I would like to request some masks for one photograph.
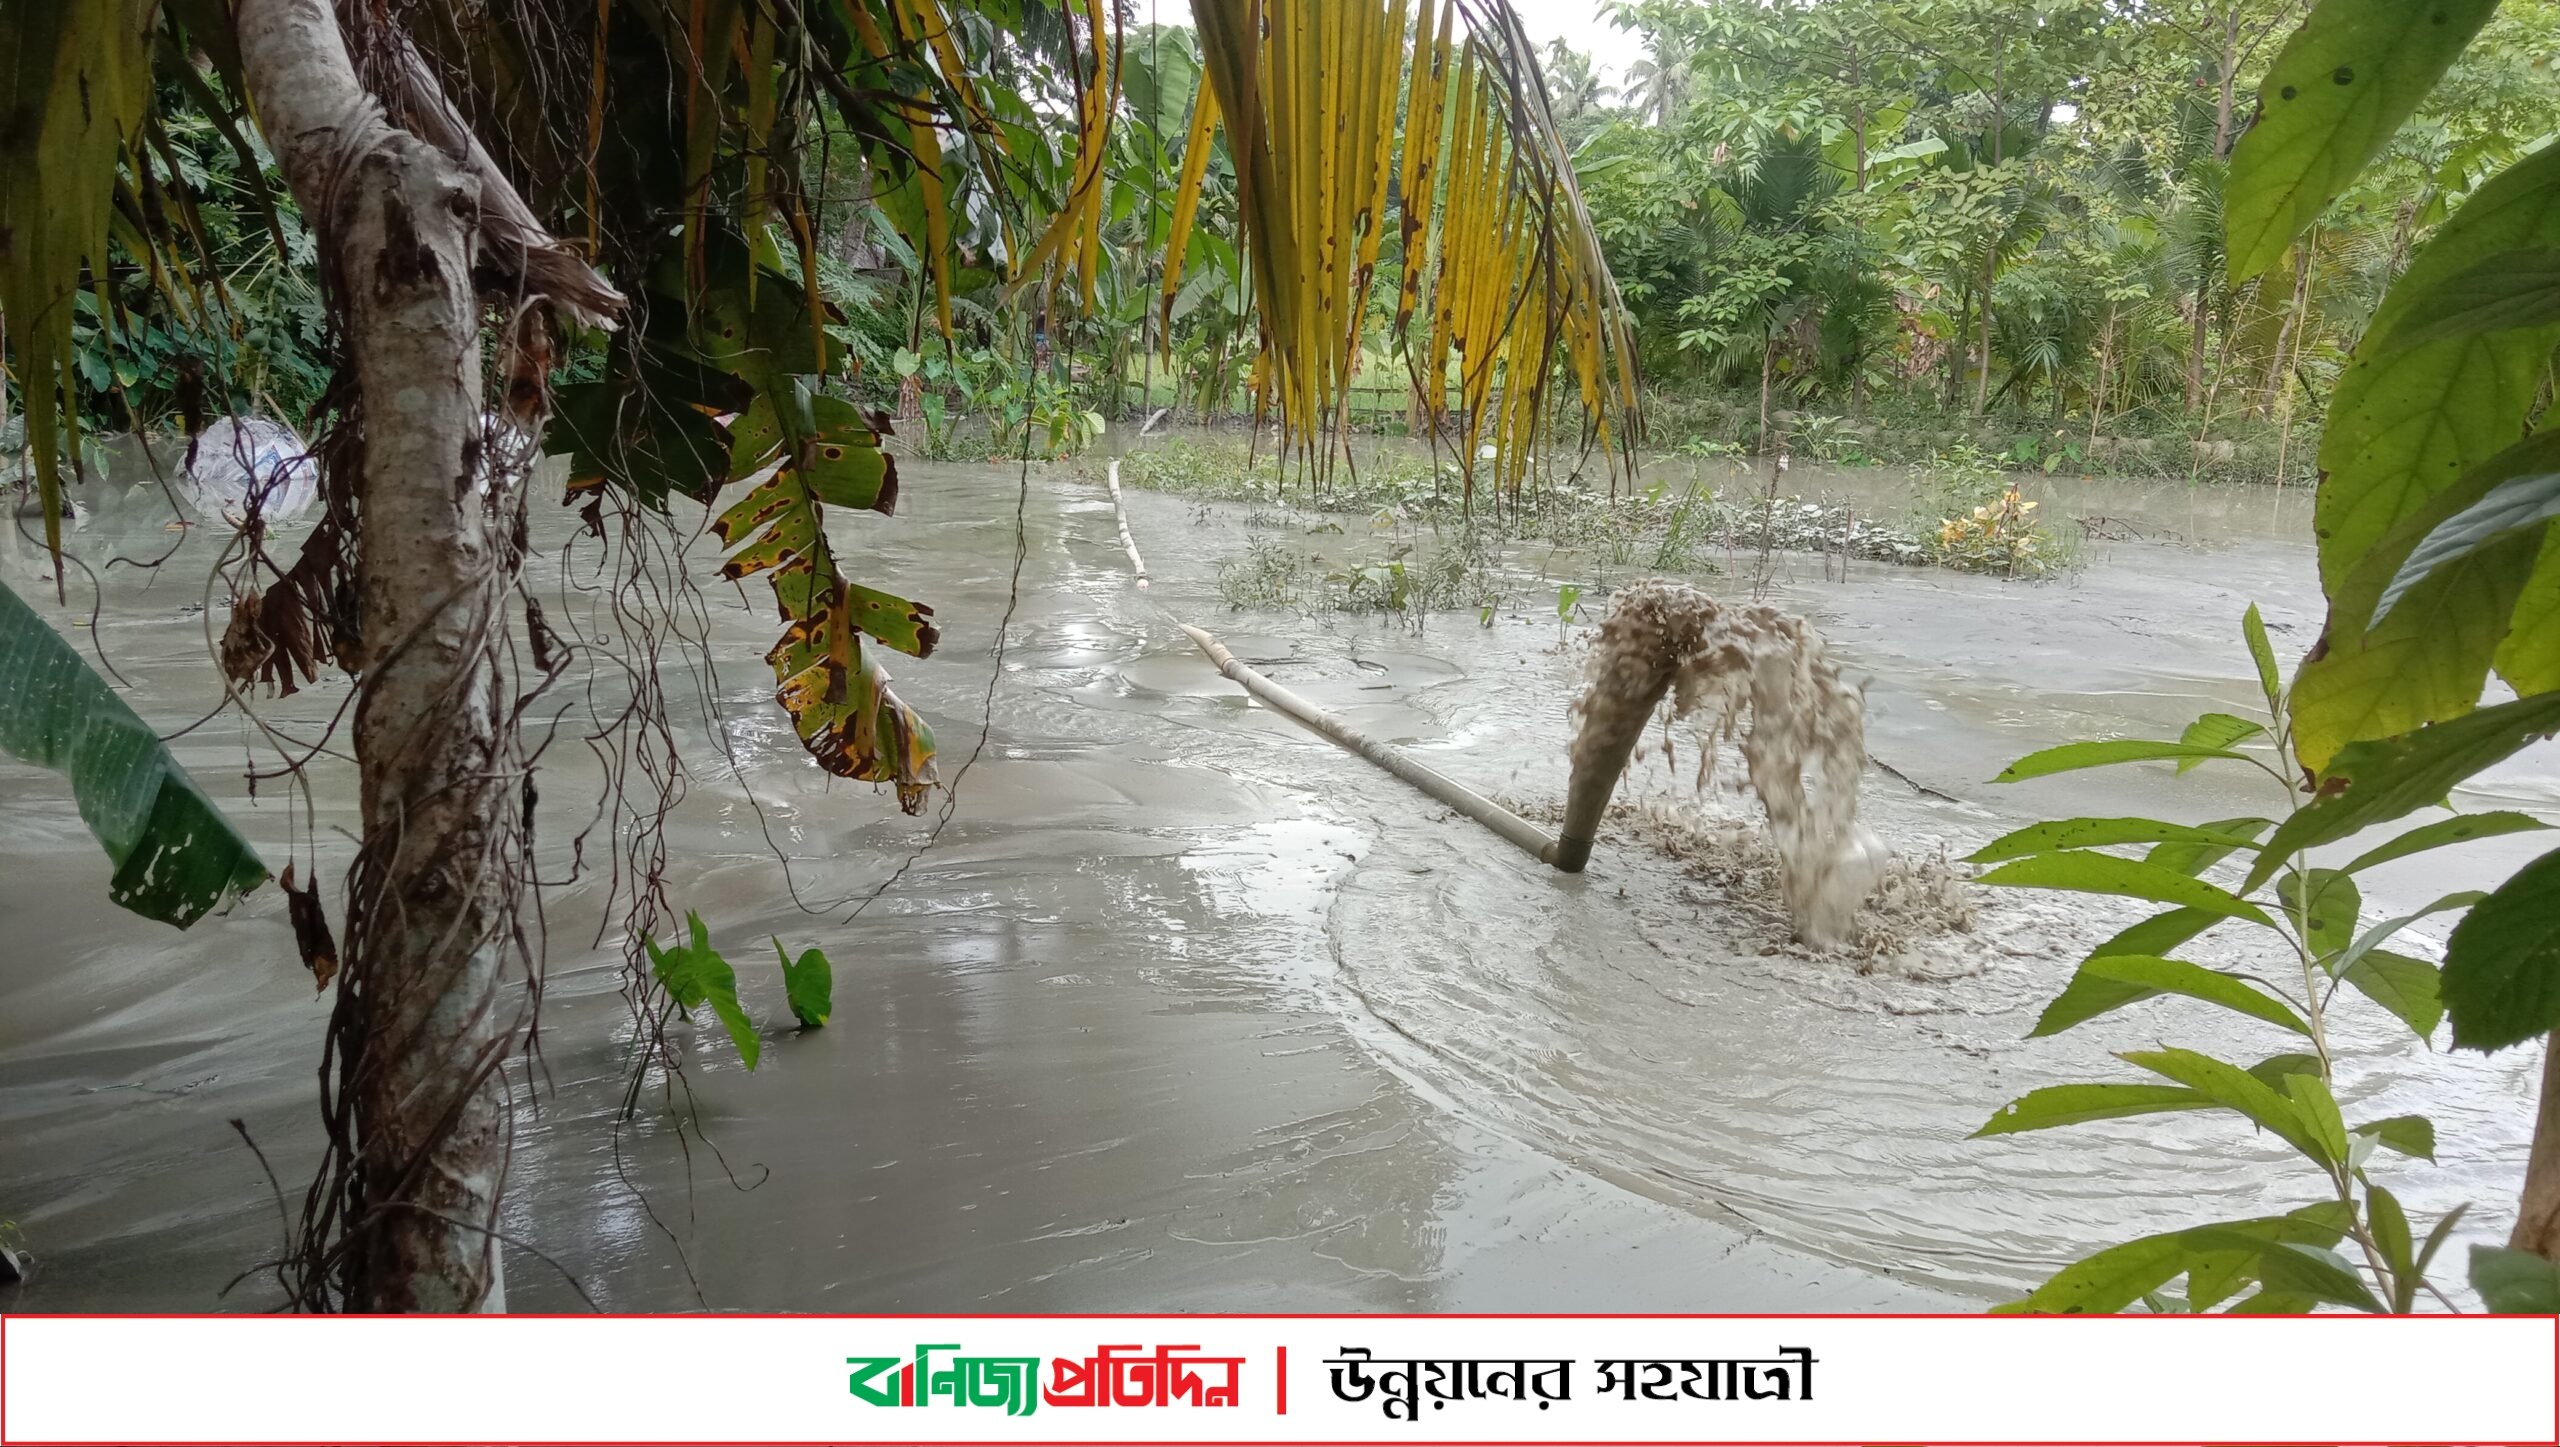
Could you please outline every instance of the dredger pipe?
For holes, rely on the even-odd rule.
[[[1130,530],[1119,484],[1119,461],[1115,459],[1108,464],[1107,481],[1114,508],[1120,538],[1134,573],[1136,585],[1140,590],[1150,589],[1150,579],[1144,563]]]
[[[1562,872],[1579,873],[1585,868],[1614,791],[1654,711],[1672,682],[1672,670],[1662,669],[1648,687],[1642,708],[1619,711],[1600,729],[1586,716],[1583,733],[1577,737],[1565,812],[1551,862]]]
[[[1590,852],[1587,841],[1573,864],[1564,863],[1561,842],[1516,814],[1390,746],[1378,742],[1241,662],[1211,634],[1187,624],[1178,624],[1221,673],[1270,706],[1317,733],[1399,777],[1425,793],[1482,824],[1538,860],[1577,873]],[[1624,750],[1618,761],[1623,768]]]

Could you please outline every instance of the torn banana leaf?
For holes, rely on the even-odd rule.
[[[79,812],[115,867],[109,898],[136,914],[185,928],[232,893],[247,893],[269,875],[254,851],[199,789],[149,726],[14,592],[0,585],[0,752],[68,775]]]

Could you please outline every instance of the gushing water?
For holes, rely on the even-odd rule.
[[[1717,744],[1739,734],[1747,775],[1768,816],[1785,898],[1799,935],[1807,944],[1829,948],[1853,942],[1860,908],[1882,878],[1888,854],[1880,837],[1858,822],[1858,781],[1865,763],[1863,695],[1845,684],[1805,620],[1764,605],[1730,608],[1688,585],[1650,579],[1620,590],[1594,644],[1572,752],[1578,805],[1603,806],[1631,748],[1668,692],[1671,721],[1691,721],[1707,746],[1698,777],[1704,784]],[[1569,818],[1566,831],[1587,836],[1588,823]]]

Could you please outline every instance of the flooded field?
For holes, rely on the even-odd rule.
[[[519,1309],[655,1309],[980,1310],[1967,1309],[2007,1297],[2097,1244],[2310,1199],[2282,1147],[2221,1120],[2167,1118],[1977,1143],[1964,1138],[2002,1103],[2038,1085],[2121,1073],[2105,1052],[2163,1042],[2267,1055],[2203,1008],[2156,1001],[2046,1041],[2021,1038],[2087,947],[2135,916],[2081,899],[1977,893],[1969,931],[1922,928],[1837,956],[1796,948],[1767,870],[1695,868],[1663,823],[1615,822],[1585,876],[1560,876],[1246,698],[1202,659],[1173,620],[1211,627],[1249,664],[1473,787],[1553,811],[1584,657],[1549,588],[1427,618],[1228,611],[1216,572],[1257,534],[1345,557],[1369,524],[1128,493],[1153,590],[1133,589],[1107,494],[1075,471],[905,463],[900,516],[837,521],[849,572],[932,603],[945,638],[934,659],[893,663],[898,689],[933,721],[960,807],[934,847],[887,795],[818,774],[770,702],[771,602],[710,580],[715,554],[693,548],[704,648],[660,657],[689,771],[668,831],[670,899],[705,918],[759,1019],[788,1018],[766,937],[833,956],[837,1012],[824,1031],[772,1030],[752,1076],[716,1028],[690,1037],[693,1093],[616,1124],[632,1053],[616,940],[597,945],[611,840],[588,838],[581,877],[543,893],[550,968],[539,1061],[515,1076],[522,1113],[508,1201],[510,1303]],[[25,1310],[255,1308],[317,1152],[316,1077],[324,1018],[272,888],[183,934],[124,915],[60,780],[0,764],[0,1213],[40,1263]],[[2054,513],[2104,519],[2072,577],[2042,585],[1782,554],[1768,600],[1811,620],[1868,706],[1865,819],[1906,861],[1958,855],[2022,821],[2065,811],[2202,820],[2267,809],[2240,778],[2143,766],[1997,789],[1983,783],[2016,755],[2083,736],[2160,734],[2253,696],[2236,621],[2254,600],[2289,658],[2319,630],[2306,494],[2055,480],[2039,488]],[[203,619],[216,539],[200,530],[157,572],[106,564],[176,543],[155,491],[101,499],[69,544],[102,588],[75,569],[64,609],[23,536],[0,544],[0,577],[84,644],[93,633],[147,718],[174,731],[222,702]],[[2339,1011],[2347,1117],[2430,1112],[2442,1147],[2388,1177],[2414,1215],[2474,1201],[2467,1235],[2502,1238],[2522,1168],[2538,1053],[2432,1054],[2359,1000]],[[312,799],[243,772],[274,749],[234,712],[184,736],[179,755],[268,854],[343,871],[354,789],[344,760],[316,758]],[[546,873],[565,879],[604,775],[577,735],[630,681],[582,662],[541,776]],[[2400,862],[2370,877],[2369,914],[2488,884],[2539,851],[2529,835]],[[537,508],[544,607],[598,637],[620,628],[565,515]],[[1621,795],[1716,826],[1740,796],[1696,800],[1692,754],[1641,757]],[[2458,802],[2560,815],[2560,749],[2516,757]],[[280,738],[314,740],[350,692],[331,680],[257,710]],[[1601,588],[1639,573],[1526,544],[1504,558],[1519,576]],[[1903,478],[1797,467],[1788,488],[1894,509]],[[999,618],[1013,614],[980,748]],[[842,918],[913,855],[855,925]],[[274,1162],[279,1196],[232,1119]]]

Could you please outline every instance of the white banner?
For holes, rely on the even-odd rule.
[[[2288,1444],[2560,1444],[2560,1321],[2546,1317],[1077,1316],[794,1316],[373,1318],[20,1316],[0,1319],[0,1444],[294,1443],[1221,1443]]]

